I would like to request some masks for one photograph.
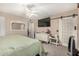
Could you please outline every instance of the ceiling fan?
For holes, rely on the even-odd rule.
[[[33,8],[37,5],[33,4],[28,4],[26,7],[30,10],[32,10],[32,8]]]

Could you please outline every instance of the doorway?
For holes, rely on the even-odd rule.
[[[5,18],[0,16],[0,36],[4,36],[5,34]]]
[[[34,24],[35,23],[31,22],[29,24],[29,37],[34,38],[35,38],[35,29]]]

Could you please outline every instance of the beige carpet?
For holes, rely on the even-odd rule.
[[[67,47],[61,46],[57,46],[53,44],[49,44],[43,43],[44,49],[48,52],[47,56],[67,56]]]

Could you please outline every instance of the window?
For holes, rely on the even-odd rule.
[[[11,30],[14,31],[24,31],[25,29],[25,24],[21,22],[12,22],[11,25]]]

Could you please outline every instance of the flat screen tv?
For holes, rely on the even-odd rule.
[[[50,17],[49,17],[47,18],[46,18],[38,20],[38,27],[49,27],[50,25]]]

